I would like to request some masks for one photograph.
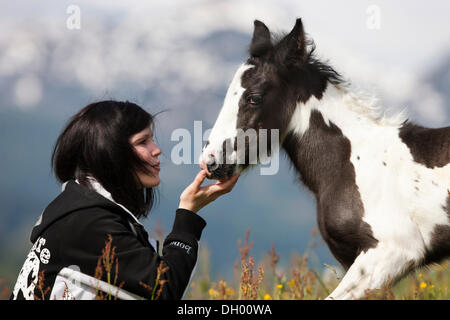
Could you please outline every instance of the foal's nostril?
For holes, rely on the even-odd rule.
[[[212,173],[215,169],[216,170],[219,166],[214,156],[215,155],[209,155],[208,158],[207,163],[206,161],[207,170]]]

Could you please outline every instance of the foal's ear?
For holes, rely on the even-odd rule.
[[[258,20],[254,20],[254,28],[253,37],[249,48],[249,52],[252,57],[260,57],[264,55],[268,51],[272,48],[272,44],[270,38],[270,32],[266,25],[262,22]]]
[[[284,41],[286,41],[287,50],[286,55],[289,59],[295,59],[295,60],[299,59],[303,60],[305,56],[306,45],[305,36],[302,20],[299,17],[296,21],[295,25],[290,33],[285,37]]]

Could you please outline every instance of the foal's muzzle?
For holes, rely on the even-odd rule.
[[[221,163],[214,155],[209,155],[207,162],[200,162],[200,167],[207,170],[207,177],[208,179],[224,181],[232,177],[236,173],[237,165],[234,163],[231,164],[227,163]]]
[[[200,162],[200,168],[207,170],[207,178],[217,180],[223,181],[228,179],[235,175],[237,171],[238,167],[236,160],[235,153],[232,147],[227,149],[225,141],[221,149],[222,150],[215,150],[210,148],[206,149],[209,143],[207,143],[203,152]]]

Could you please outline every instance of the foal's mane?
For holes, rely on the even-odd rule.
[[[317,57],[316,52],[316,46],[314,40],[306,34],[304,36],[304,43],[305,51],[303,61],[304,64],[309,66],[314,70],[318,72],[329,82],[336,85],[341,85],[345,83],[345,81],[342,77],[331,65],[328,61],[324,62]],[[286,41],[283,41],[287,34],[282,32],[277,33],[271,33],[271,38],[273,45],[276,49],[280,51],[284,51],[288,50]]]
[[[388,114],[388,109],[380,105],[378,97],[375,94],[369,93],[360,89],[353,89],[351,83],[347,83],[343,86],[336,86],[343,91],[343,98],[345,103],[349,108],[349,109],[369,118],[376,123],[383,126],[393,126],[400,127],[409,122],[406,109],[398,111],[392,114]]]
[[[369,93],[361,89],[356,89],[349,81],[344,79],[342,75],[333,68],[328,60],[324,61],[317,57],[316,50],[316,46],[312,38],[305,34],[304,38],[305,46],[305,51],[304,64],[309,66],[313,70],[319,73],[322,77],[326,79],[329,84],[336,86],[343,94],[343,98],[350,109],[363,115],[369,118],[380,125],[401,126],[408,122],[406,110],[402,110],[389,115],[386,108],[379,104],[379,99],[375,94]],[[278,50],[287,50],[287,43],[283,40],[287,34],[282,32],[276,33],[271,32],[271,39],[273,46]]]

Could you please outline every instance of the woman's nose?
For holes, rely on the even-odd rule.
[[[155,157],[159,156],[162,152],[160,148],[159,148],[155,143],[154,148],[151,153],[152,156]]]

